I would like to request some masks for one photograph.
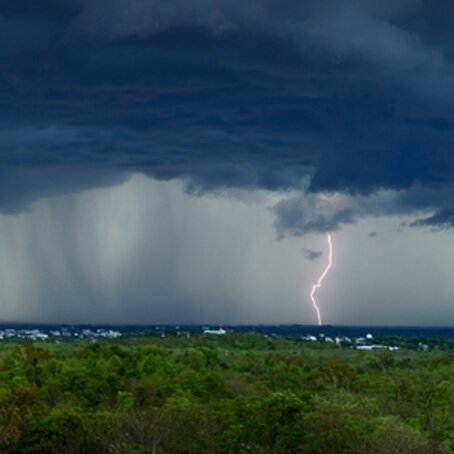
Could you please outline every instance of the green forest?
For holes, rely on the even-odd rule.
[[[305,342],[298,338],[272,337],[251,333],[228,333],[222,336],[168,334],[164,337],[144,333],[114,339],[90,340],[64,340],[49,342],[5,341],[0,344],[0,453],[7,453],[350,453],[454,453],[454,351],[437,347],[426,352],[408,348],[392,351],[361,351],[329,344]]]

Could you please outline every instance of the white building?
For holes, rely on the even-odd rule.
[[[205,329],[203,332],[203,334],[210,334],[219,335],[223,335],[227,332],[222,328],[221,327],[217,330]]]

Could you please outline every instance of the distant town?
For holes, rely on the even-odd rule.
[[[372,350],[385,349],[393,351],[394,350],[398,350],[400,347],[396,345],[385,345],[374,342],[374,336],[370,333],[363,336],[365,337],[352,338],[345,336],[337,336],[333,338],[329,336],[325,336],[324,334],[320,334],[319,336],[307,335],[301,337],[303,340],[313,342],[325,342],[335,344],[339,346],[349,347],[353,347],[360,350]],[[424,345],[424,349],[428,349],[428,345]]]
[[[136,327],[135,331],[131,328],[123,330],[119,328],[91,327],[93,328],[66,326],[40,328],[30,327],[9,327],[0,329],[0,341],[13,340],[50,341],[57,341],[61,339],[114,339],[123,336],[147,335],[160,337],[173,336],[184,336],[189,337],[193,335],[222,336],[228,333],[245,333],[244,329],[235,330],[232,326],[227,329],[221,327],[215,328],[203,326],[193,327],[189,330],[177,325],[173,327],[165,326],[156,326],[151,328],[143,329]],[[358,337],[348,336],[331,336],[320,333],[316,335],[312,334],[294,335],[290,336],[305,342],[325,344],[330,344],[346,348],[353,348],[359,350],[386,350],[393,351],[402,348],[415,348],[426,352],[436,346],[420,341],[409,346],[407,337],[378,336],[376,339],[370,332]],[[270,340],[283,334],[254,332]]]
[[[22,329],[10,328],[0,329],[0,340],[13,339],[27,339],[37,341],[45,341],[51,338],[69,338],[73,337],[78,338],[116,338],[121,336],[120,331],[109,329],[97,328],[99,329],[89,329],[85,328],[80,330],[71,328],[52,329],[48,330],[35,328],[31,329],[27,328]]]

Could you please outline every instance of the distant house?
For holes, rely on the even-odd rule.
[[[358,345],[355,347],[359,350],[369,350],[386,349],[392,351],[398,350],[400,348],[396,346],[386,346],[384,345],[374,344],[372,345]]]
[[[352,342],[352,341],[349,337],[345,336],[337,336],[339,337],[335,337],[335,343],[338,345],[347,344],[351,344]]]
[[[220,327],[218,330],[206,329],[203,332],[203,334],[210,334],[219,335],[223,335],[227,332],[224,329]]]

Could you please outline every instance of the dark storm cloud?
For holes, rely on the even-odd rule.
[[[322,255],[322,251],[316,251],[311,249],[305,248],[303,248],[303,254],[306,259],[312,261],[317,259],[321,257]]]
[[[339,229],[342,224],[350,224],[354,222],[354,211],[351,206],[333,204],[328,201],[313,195],[310,195],[302,199],[298,196],[290,197],[279,202],[272,208],[272,212],[276,215],[275,227],[279,238],[289,235],[302,235],[310,233],[323,232],[331,232]]]
[[[248,4],[235,0],[144,1],[140,0],[50,0],[0,5],[0,174],[11,175],[10,168],[26,168],[44,172],[50,169],[87,167],[114,172],[140,171],[161,179],[183,178],[191,192],[237,187],[309,191],[311,195],[332,191],[363,197],[383,189],[395,189],[399,194],[392,200],[361,201],[361,208],[351,201],[347,206],[309,207],[292,196],[275,207],[280,234],[334,230],[362,213],[427,213],[414,225],[453,226],[454,206],[447,194],[453,193],[454,155],[452,151],[454,116],[454,33],[450,22],[454,11],[453,2],[398,1],[287,1],[263,0]],[[50,192],[76,190],[98,183],[91,176],[87,182],[51,185],[53,189],[36,191],[4,182],[0,209],[13,211]],[[107,177],[100,184],[117,184],[116,178]]]
[[[28,208],[32,202],[38,199],[58,196],[75,192],[79,192],[93,188],[115,186],[125,182],[129,174],[112,170],[100,172],[95,169],[67,168],[51,168],[39,169],[33,168],[19,169],[12,167],[1,167],[0,172],[0,213],[5,214],[15,214]]]

